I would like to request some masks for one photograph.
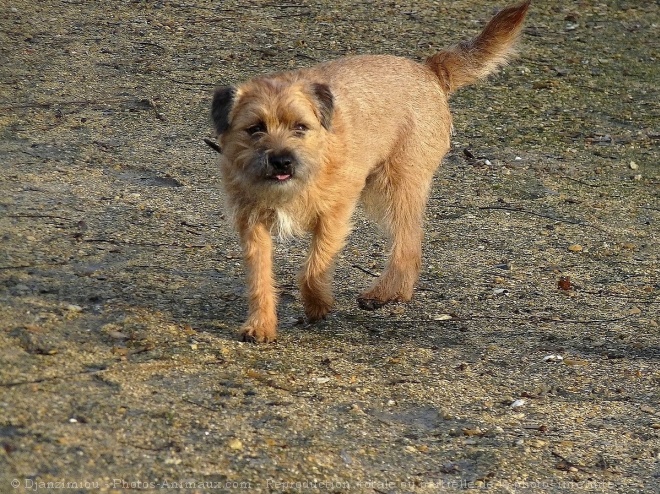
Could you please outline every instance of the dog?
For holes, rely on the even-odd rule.
[[[374,310],[391,301],[410,301],[421,266],[423,218],[433,174],[450,147],[452,122],[447,98],[459,88],[491,74],[512,56],[530,1],[497,12],[477,37],[442,50],[420,63],[401,57],[385,55],[363,55],[346,57],[299,70],[258,77],[237,86],[221,87],[214,92],[210,116],[220,143],[220,167],[229,209],[241,242],[246,267],[249,314],[240,331],[243,341],[274,342],[277,332],[276,291],[273,273],[273,236],[288,237],[311,231],[311,247],[298,279],[304,310],[309,323],[323,319],[333,306],[332,279],[334,259],[345,244],[356,205],[361,201],[367,214],[381,226],[389,238],[389,257],[383,273],[357,300],[361,309]]]

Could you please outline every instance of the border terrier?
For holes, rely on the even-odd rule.
[[[217,88],[212,101],[211,117],[221,145],[220,166],[229,208],[241,241],[248,280],[249,314],[240,332],[244,341],[264,342],[275,340],[277,326],[276,303],[277,297],[273,274],[272,236],[288,237],[311,231],[311,247],[298,279],[307,320],[313,322],[325,317],[334,303],[331,286],[334,259],[344,245],[352,225],[351,218],[358,202],[363,203],[366,213],[380,225],[389,238],[389,257],[384,271],[357,300],[360,307],[371,311],[391,301],[410,301],[420,271],[423,218],[433,175],[449,148],[452,122],[448,104],[449,94],[492,73],[512,56],[530,0],[497,13],[477,37],[442,50],[420,63],[405,58],[386,55],[349,56],[304,69],[259,77],[237,86]]]

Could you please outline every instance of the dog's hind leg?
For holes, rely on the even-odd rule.
[[[383,272],[370,289],[359,295],[357,300],[360,307],[366,310],[374,310],[391,301],[408,301],[412,298],[414,286],[419,276],[421,265],[423,229],[423,219],[433,173],[440,161],[441,153],[429,153],[424,161],[424,165],[419,165],[419,151],[404,156],[402,152],[396,160],[392,159],[369,178],[363,197],[367,213],[374,217],[385,231],[389,239],[389,254],[387,264]]]

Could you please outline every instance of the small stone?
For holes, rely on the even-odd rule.
[[[568,250],[572,252],[580,252],[584,249],[583,248],[581,245],[577,244],[573,244],[568,247]]]
[[[70,305],[67,305],[66,310],[70,312],[82,312],[83,310],[83,308],[77,305],[72,304],[68,304]]]
[[[647,405],[642,405],[641,407],[640,405],[640,410],[646,413],[653,414],[653,415],[657,413],[656,412],[655,409]]]
[[[433,317],[433,320],[438,321],[445,321],[453,319],[451,318],[453,317],[449,314],[438,314]]]
[[[534,448],[541,448],[547,445],[547,441],[545,441],[538,439],[531,439],[526,443],[530,446]]]
[[[478,436],[483,434],[482,430],[478,427],[474,427],[476,428],[464,428],[462,429],[463,435],[470,437],[473,436]]]
[[[510,407],[513,408],[518,408],[524,406],[526,403],[526,401],[522,399],[517,399],[511,403]]]
[[[640,167],[639,166],[636,162],[632,161],[629,164],[630,169],[635,170],[636,170]]]
[[[574,366],[584,366],[588,365],[588,362],[583,360],[566,358],[568,359],[564,359],[564,363],[565,365]]]
[[[228,444],[229,448],[233,450],[242,450],[243,448],[243,444],[239,439],[235,438],[231,440],[230,440]]]
[[[116,331],[112,330],[107,332],[108,336],[109,336],[114,339],[122,340],[126,340],[130,339],[130,336],[126,334],[119,331]]]
[[[656,430],[660,429],[660,423],[653,423],[652,425],[651,423],[651,428],[656,429]]]

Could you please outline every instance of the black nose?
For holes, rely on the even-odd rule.
[[[289,153],[277,153],[269,156],[268,160],[270,165],[275,172],[290,174],[292,170],[294,160],[293,156]]]

